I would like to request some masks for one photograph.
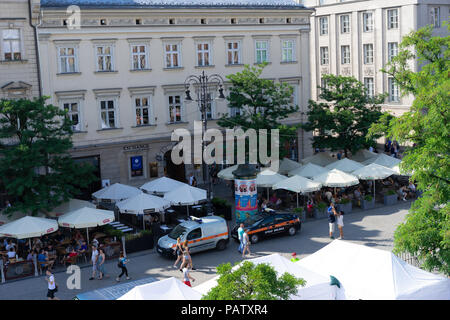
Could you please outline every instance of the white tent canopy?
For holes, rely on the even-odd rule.
[[[335,240],[325,247],[295,263],[326,276],[332,275],[337,278],[342,286],[342,295],[338,298],[352,300],[358,299],[371,300],[390,300],[394,299],[435,300],[450,300],[450,280],[441,276],[433,274],[412,266],[400,259],[390,252],[348,242],[344,240]]]
[[[283,158],[280,164],[279,168],[278,173],[285,175],[289,172],[302,166],[301,164],[288,158]]]
[[[177,188],[188,184],[166,177],[163,177],[150,181],[146,183],[140,187],[144,192],[152,194],[162,195]]]
[[[114,221],[114,212],[112,211],[92,208],[85,207],[83,208],[69,212],[58,218],[58,223],[60,226],[74,228],[87,228],[92,227],[101,226]]]
[[[266,169],[257,174],[256,181],[256,183],[258,187],[264,187],[268,188],[273,186],[275,184],[286,179],[287,179],[287,177],[283,175],[281,175],[269,169]]]
[[[288,173],[289,176],[299,175],[300,176],[308,178],[311,178],[322,173],[328,172],[329,170],[321,166],[311,163],[309,163],[304,166],[293,170]]]
[[[194,187],[184,184],[184,185],[164,194],[164,199],[168,201],[174,205],[193,205],[203,201],[207,199],[207,192],[206,190]]]
[[[282,189],[287,190],[298,193],[305,193],[320,190],[321,186],[321,183],[296,175],[291,177],[283,180],[277,183],[271,187],[275,190],[278,189]]]
[[[351,157],[352,160],[360,162],[364,162],[365,161],[372,158],[375,158],[379,155],[376,153],[372,152],[368,150],[362,149],[364,150],[360,150],[353,155]]]
[[[234,178],[233,171],[237,170],[238,166],[237,164],[232,166],[231,166],[227,168],[223,169],[222,170],[218,172],[217,176],[222,179],[227,180],[234,180]]]
[[[325,152],[321,152],[312,156],[305,158],[301,160],[301,163],[305,165],[309,163],[312,163],[321,166],[325,166],[334,162],[338,160],[337,159],[332,157],[329,153]]]
[[[151,195],[150,194],[140,193],[140,194],[116,203],[116,205],[121,213],[140,215],[147,213],[154,212],[162,212],[171,205],[170,201],[164,199],[160,197]]]
[[[58,230],[58,225],[57,221],[50,219],[28,216],[19,219],[12,222],[6,224],[0,227],[0,237],[7,237],[19,239],[23,239],[37,237],[52,233]]]
[[[313,177],[313,180],[321,183],[325,186],[330,187],[346,187],[356,185],[360,183],[357,177],[353,175],[344,172],[336,169],[332,170]]]
[[[0,226],[17,220],[26,216],[27,216],[27,214],[19,211],[12,212],[9,216],[9,213],[8,215],[4,213],[4,210],[0,211]],[[46,218],[46,215],[42,213],[38,213],[37,216],[37,217]]]
[[[96,206],[92,203],[88,201],[76,199],[71,199],[68,201],[63,203],[57,207],[51,210],[46,214],[49,216],[54,217],[58,217],[66,213],[80,209],[85,207],[92,208],[96,208]]]
[[[273,254],[265,256],[246,260],[255,264],[266,263],[272,266],[276,271],[279,277],[286,272],[287,272],[296,277],[306,280],[306,287],[298,287],[298,291],[296,295],[290,297],[291,300],[334,300],[336,296],[336,286],[330,285],[330,276],[323,276],[306,268],[297,265],[279,254]],[[203,295],[207,294],[211,289],[217,285],[218,275],[212,279],[205,282],[193,288],[195,290],[199,292]],[[238,265],[233,267],[233,270],[238,269],[242,263],[242,262]]]
[[[363,167],[352,172],[352,174],[362,180],[373,180],[384,179],[394,174],[396,174],[396,172],[389,168],[373,163],[371,164]]]
[[[397,165],[401,162],[401,160],[387,155],[382,153],[377,156],[378,157],[371,158],[367,160],[362,163],[364,165],[368,165],[373,163],[384,166],[390,168],[391,168]]]
[[[185,284],[179,280],[173,277],[166,279],[142,285],[137,286],[135,287],[116,300],[200,300],[202,295],[198,292]]]
[[[121,200],[129,198],[142,192],[138,188],[118,183],[114,183],[116,184],[111,185],[93,193],[92,195],[95,199],[99,201],[108,200],[113,203]]]
[[[349,173],[350,173],[365,166],[360,163],[352,160],[345,158],[344,159],[336,161],[326,166],[325,168],[329,170],[336,169]]]

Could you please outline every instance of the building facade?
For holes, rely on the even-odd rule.
[[[311,73],[312,89],[311,94],[313,99],[318,99],[319,91],[316,87],[323,85],[322,74],[330,74],[352,76],[364,83],[369,94],[389,93],[383,108],[397,116],[409,110],[413,100],[413,96],[401,96],[399,89],[391,77],[380,71],[398,52],[399,45],[403,37],[413,31],[430,24],[434,26],[434,35],[447,35],[447,30],[442,22],[449,19],[450,3],[445,0],[400,0],[393,2],[386,0],[365,0],[355,1],[333,0],[305,0],[301,3],[308,7],[316,10],[311,17]],[[410,68],[417,71],[418,63],[413,63]]]
[[[38,53],[35,27],[38,23],[39,11],[39,0],[2,0],[0,3],[0,98],[29,98],[38,97],[41,91],[40,84],[38,64]]]
[[[215,1],[211,0],[173,1],[146,0],[142,1],[73,0],[67,1],[41,0],[42,20],[38,30],[43,75],[43,94],[51,97],[49,102],[66,110],[74,123],[73,157],[82,161],[89,161],[98,167],[101,179],[138,186],[149,180],[166,175],[182,180],[192,172],[202,181],[200,165],[174,165],[170,159],[170,152],[175,143],[171,141],[171,133],[178,128],[185,128],[192,132],[194,120],[201,120],[202,116],[197,103],[185,103],[185,80],[189,75],[220,74],[225,81],[225,96],[228,83],[225,76],[242,70],[245,64],[252,65],[269,62],[261,76],[279,82],[287,82],[294,87],[293,103],[299,106],[299,111],[288,119],[285,123],[298,123],[303,121],[310,93],[309,55],[310,10],[291,0],[266,0],[250,1],[248,6],[234,0]],[[213,100],[207,115],[209,128],[217,127],[216,120],[225,114],[237,112],[228,108],[226,101]],[[292,157],[302,158],[311,154],[312,150],[306,133],[300,131]],[[211,99],[218,96],[217,87],[211,87]],[[195,88],[191,87],[191,92],[195,97]]]

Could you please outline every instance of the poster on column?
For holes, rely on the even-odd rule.
[[[257,214],[258,211],[257,196],[256,180],[241,180],[235,179],[235,200],[236,216],[236,220],[238,223],[243,222],[253,215]]]

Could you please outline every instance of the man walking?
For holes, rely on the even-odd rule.
[[[334,205],[331,201],[330,204],[328,208],[328,215],[329,229],[329,233],[330,239],[334,239],[333,233],[334,235],[335,228],[336,214],[337,216],[336,210],[334,207]]]
[[[244,229],[244,225],[245,224],[241,223],[239,228],[238,229],[237,234],[238,232],[238,237],[240,244],[238,250],[241,254],[243,251],[243,241]]]
[[[93,245],[92,248],[92,255],[91,259],[92,263],[92,277],[88,279],[90,280],[94,280],[95,278],[96,273],[97,269],[97,265],[98,257],[99,254],[96,246]]]
[[[48,300],[59,300],[59,298],[55,297],[55,293],[57,292],[57,287],[54,276],[51,272],[51,271],[47,269],[46,274],[47,275],[46,280],[48,283],[48,290],[47,294]]]

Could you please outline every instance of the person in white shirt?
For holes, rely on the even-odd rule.
[[[15,249],[15,244],[11,242],[13,241],[11,240],[9,240],[8,244],[7,244],[5,249],[7,250],[5,251],[10,251],[11,248]]]
[[[17,256],[15,251],[13,247],[11,247],[7,254],[9,260],[10,259],[17,259]]]
[[[99,254],[96,246],[92,246],[92,255],[91,259],[92,263],[92,277],[88,279],[91,280],[95,279],[95,277],[97,269],[97,264],[98,256]]]
[[[341,236],[337,239],[344,239],[343,228],[344,224],[343,221],[343,217],[344,213],[343,211],[339,211],[339,212],[336,218],[337,218],[337,223],[340,235]]]
[[[413,182],[410,182],[408,186],[409,192],[408,191],[408,196],[411,198],[416,197],[416,187]]]
[[[59,300],[56,296],[55,298],[55,294],[57,291],[57,287],[54,276],[48,269],[46,272],[47,278],[46,276],[46,280],[48,283],[48,292],[47,294],[48,300]]]

